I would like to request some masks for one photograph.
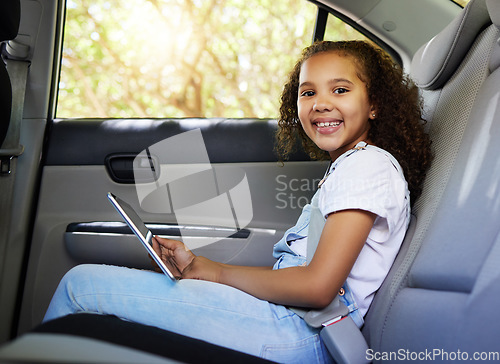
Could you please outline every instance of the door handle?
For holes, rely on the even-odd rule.
[[[114,182],[123,184],[144,183],[150,183],[155,181],[159,178],[160,172],[160,166],[158,157],[149,153],[145,156],[132,153],[114,153],[109,155],[105,159],[105,163],[106,169],[110,177]]]

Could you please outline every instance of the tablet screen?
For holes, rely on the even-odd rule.
[[[108,192],[108,198],[112,204],[135,234],[139,239],[148,252],[165,274],[174,280],[177,280],[161,259],[152,248],[152,238],[153,236],[151,232],[146,226],[142,220],[132,207],[127,203],[113,194]]]

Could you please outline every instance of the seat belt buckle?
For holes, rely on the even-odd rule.
[[[338,316],[333,318],[329,320],[322,323],[322,326],[325,327],[329,326],[343,319],[349,315],[340,315]]]
[[[336,363],[343,364],[363,364],[369,362],[367,355],[368,345],[363,335],[350,316],[346,316],[338,321],[325,327],[320,332],[320,336],[330,354]]]
[[[4,149],[0,149],[0,176],[6,176],[11,174],[12,170],[12,162],[13,158],[16,158],[23,154],[24,150],[24,145],[20,145],[16,148]]]
[[[5,175],[9,175],[11,172],[11,162],[13,158],[13,156],[9,156],[7,157],[1,157],[0,160],[0,175],[4,176]]]
[[[306,313],[303,318],[309,326],[317,328],[325,327],[339,321],[340,320],[345,317],[349,315],[349,310],[347,306],[341,302],[338,294],[333,301],[325,308],[321,310],[311,310]]]

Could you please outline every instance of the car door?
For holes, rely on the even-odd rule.
[[[56,285],[64,273],[74,265],[84,263],[116,264],[145,269],[151,268],[150,260],[137,239],[124,227],[123,222],[106,198],[106,192],[111,191],[132,205],[155,234],[185,241],[194,252],[225,263],[253,265],[273,265],[272,247],[297,215],[312,194],[325,166],[322,162],[311,163],[298,160],[280,167],[272,153],[274,123],[260,120],[230,121],[197,120],[183,121],[158,120],[154,122],[136,121],[134,127],[129,127],[126,121],[107,120],[91,121],[59,121],[51,131],[51,142],[43,172],[24,302],[29,302],[29,313],[24,313],[23,317],[32,316],[35,322],[41,319]],[[142,132],[145,143],[153,145],[158,136],[165,141],[179,136],[179,129],[187,129],[188,139],[193,138],[190,130],[202,137],[207,147],[209,163],[203,165],[200,173],[200,162],[171,165],[161,163],[165,156],[153,154],[162,170],[158,180],[169,178],[169,173],[185,178],[172,178],[170,189],[186,197],[199,192],[192,203],[181,203],[190,216],[182,216],[171,207],[139,201],[138,186],[127,179],[134,175],[133,160],[142,150],[137,125],[148,124]],[[71,155],[74,148],[93,152]],[[232,209],[224,209],[224,204],[229,202],[228,196],[232,196]],[[235,157],[230,151],[245,149]],[[191,129],[192,124],[201,124],[201,128]],[[206,206],[201,204],[209,199],[213,202]],[[154,180],[143,185],[156,185]],[[154,197],[161,200],[161,193]]]
[[[70,82],[91,82],[96,72],[87,69],[89,80],[65,78],[64,62],[75,62],[68,50],[58,49],[62,53],[61,80],[53,82],[58,88],[59,103],[54,106],[54,119],[48,122],[39,191],[20,315],[19,331],[25,331],[40,322],[58,282],[71,267],[82,263],[113,264],[140,269],[152,269],[147,253],[108,201],[106,194],[112,192],[130,204],[155,234],[184,241],[194,252],[225,263],[253,265],[273,265],[272,246],[296,218],[313,193],[327,162],[309,162],[307,156],[296,152],[286,164],[279,163],[274,150],[275,119],[255,115],[237,117],[239,110],[228,116],[206,117],[195,112],[171,118],[145,115],[120,116],[111,112],[114,105],[94,109],[96,117],[84,115],[80,108],[68,108],[63,102],[71,103],[76,89],[70,91]],[[68,2],[64,11],[67,16],[65,26],[72,30],[74,25],[69,17],[74,7],[85,8],[88,2]],[[310,22],[303,46],[310,42],[317,8],[307,2]],[[99,39],[91,32],[81,37],[98,39],[91,45],[97,48]],[[97,0],[93,5],[104,10],[105,4]],[[80,103],[92,103],[96,100],[81,98]],[[68,45],[70,34],[61,29]],[[249,67],[246,60],[240,60],[240,66]],[[88,17],[96,22],[99,17],[95,14]],[[85,10],[90,13],[99,11],[91,7]],[[100,75],[101,89],[106,75]],[[111,35],[102,30],[100,38]],[[141,6],[148,6],[149,1],[144,1]],[[97,114],[104,109],[104,117]],[[107,92],[113,93],[112,84]]]

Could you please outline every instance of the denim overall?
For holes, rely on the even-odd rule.
[[[360,150],[367,149],[372,149],[382,153],[388,157],[400,174],[404,177],[403,172],[399,164],[391,154],[386,151],[375,146],[368,145],[364,142],[360,142],[352,149],[343,154],[330,165],[325,176],[321,182],[318,189],[312,198],[311,203],[306,205],[303,209],[295,226],[287,230],[279,242],[274,245],[273,254],[277,261],[272,269],[279,269],[288,267],[305,265],[309,263],[316,249],[324,224],[326,220],[320,211],[318,206],[319,194],[321,185],[342,161],[346,158]],[[359,311],[351,290],[346,281],[340,290],[338,294],[340,301],[348,307],[350,316],[358,327],[362,327],[364,320]],[[307,258],[296,253],[290,248],[289,242],[307,237]],[[407,212],[408,222],[410,212],[409,207]],[[405,198],[409,200],[409,194],[408,190]],[[300,309],[297,313],[302,316]]]

